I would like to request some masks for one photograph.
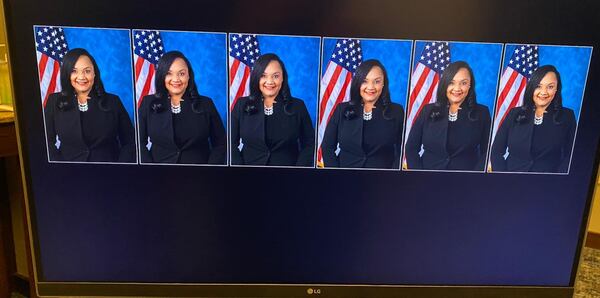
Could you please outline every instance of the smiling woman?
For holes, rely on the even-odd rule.
[[[50,95],[44,109],[46,125],[49,159],[53,161],[113,162],[135,162],[135,153],[134,130],[124,106],[118,96],[105,92],[98,66],[95,60],[85,49],[76,48],[71,50],[64,56],[63,63],[60,69],[60,80],[63,91]]]
[[[337,106],[325,131],[322,146],[324,167],[399,169],[401,151],[404,111],[401,105],[391,102],[387,72],[380,60],[371,59],[362,62],[357,68],[350,84],[350,100]],[[339,153],[335,153],[339,147]]]
[[[491,170],[497,172],[550,172],[567,173],[575,132],[576,123],[574,111],[563,106],[562,89],[562,84],[558,70],[553,65],[544,65],[534,71],[526,86],[523,98],[523,105],[512,109],[500,127],[492,145],[491,156]]]
[[[475,91],[475,78],[471,68],[465,61],[458,61],[449,64],[442,74],[437,92],[437,101],[423,107],[410,132],[405,147],[407,169],[452,170],[484,171],[491,121],[488,107],[477,103]]]
[[[231,133],[232,151],[232,165],[295,166],[313,167],[314,162],[313,156],[314,150],[314,128],[305,104],[302,100],[292,97],[288,81],[288,76],[283,62],[276,54],[266,54],[259,57],[254,64],[250,76],[250,96],[238,98],[232,112]]]
[[[156,93],[143,97],[139,112],[140,141],[143,163],[200,164],[226,164],[226,136],[224,126],[211,98],[199,95],[195,81],[194,72],[188,59],[179,51],[172,51],[166,53],[159,59],[155,79]]]

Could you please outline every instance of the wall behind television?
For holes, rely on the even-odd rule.
[[[202,283],[306,283],[571,286],[589,205],[588,194],[600,128],[599,78],[600,66],[596,50],[592,58],[570,173],[566,175],[549,175],[367,171],[268,168],[199,167],[48,163],[47,159],[32,29],[34,25],[51,25],[184,30],[351,37],[599,46],[597,5],[591,2],[483,3],[476,1],[445,2],[407,5],[393,1],[371,2],[264,1],[259,4],[224,0],[208,4],[146,2],[142,5],[120,1],[74,2],[6,1],[15,81],[16,102],[33,214],[38,272],[41,281],[189,282]]]

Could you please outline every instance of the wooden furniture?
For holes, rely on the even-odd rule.
[[[10,297],[12,292],[17,292],[28,297],[35,297],[34,283],[30,281],[30,272],[32,272],[31,253],[29,246],[28,226],[24,207],[24,195],[22,183],[14,118],[9,112],[0,112],[0,297]]]

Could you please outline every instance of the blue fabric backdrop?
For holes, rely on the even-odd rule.
[[[191,63],[200,95],[208,96],[212,99],[220,115],[225,127],[227,127],[227,59],[226,33],[179,32],[173,31],[160,31],[165,52],[176,50],[182,52]]]
[[[133,79],[131,46],[130,39],[130,31],[125,29],[103,29],[81,28],[64,28],[64,32],[68,45],[69,49],[80,48],[84,48],[93,56],[97,63],[106,92],[118,95],[127,111],[133,124],[134,114]]]
[[[576,118],[578,121],[583,96],[592,49],[591,47],[557,46],[542,45],[538,47],[539,63],[540,66],[550,64],[555,66],[559,72],[561,77],[562,88],[563,106],[567,107],[574,110]],[[503,71],[507,64],[517,45],[515,44],[506,44],[503,65]]]
[[[407,99],[409,75],[410,71],[409,67],[411,58],[412,44],[412,40],[392,40],[370,39],[360,39],[363,56],[363,61],[370,59],[378,59],[384,66],[388,74],[390,93],[392,101],[400,104],[404,107]],[[326,70],[327,65],[330,59],[338,38],[326,38],[324,40],[322,60],[322,65],[321,77]]]
[[[494,106],[499,79],[502,51],[503,45],[499,43],[479,43],[457,42],[449,42],[451,62],[460,61],[464,61],[468,63],[472,69],[476,81],[475,88],[478,103],[488,107],[492,116],[494,111]],[[415,55],[420,55],[427,41],[416,41],[415,48]],[[413,69],[417,61],[413,61]]]

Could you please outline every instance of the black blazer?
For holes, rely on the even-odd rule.
[[[118,96],[107,93],[99,97],[93,96],[88,99],[88,111],[84,112],[79,111],[76,97],[67,97],[59,93],[54,93],[49,96],[44,112],[46,125],[47,141],[50,160],[55,161],[111,162],[136,162],[134,129],[127,112]],[[83,131],[80,113],[85,113],[86,128],[93,128]],[[60,142],[60,146],[56,148],[57,138]],[[84,132],[87,137],[87,144],[84,138]]]
[[[539,141],[539,144],[533,144],[534,126],[534,110],[526,112],[519,107],[512,108],[498,130],[492,145],[490,161],[492,171],[541,172],[556,172],[567,173],[575,133],[576,123],[573,110],[562,107],[557,124],[554,120],[555,111],[549,108],[544,116],[542,124],[535,130],[537,135],[535,139]],[[535,154],[531,150],[535,147],[543,148]],[[506,159],[504,158],[507,148],[509,153]],[[517,118],[523,118],[520,123]]]
[[[404,110],[400,104],[391,103],[386,114],[390,119],[384,119],[383,114],[383,108],[377,101],[376,106],[372,111],[373,116],[370,123],[377,134],[373,136],[377,142],[376,144],[370,144],[368,152],[363,145],[363,132],[364,122],[362,113],[358,113],[350,120],[343,115],[350,103],[348,102],[339,104],[336,108],[328,123],[324,134],[321,148],[325,167],[362,168],[394,168],[399,169],[402,144],[402,138],[404,115]],[[334,154],[339,144],[339,155]],[[358,110],[362,110],[359,106]]]
[[[469,119],[469,113],[467,108],[463,108],[458,111],[458,118],[454,125],[452,141],[461,144],[454,152],[448,152],[448,115],[449,107],[438,108],[440,113],[437,119],[431,119],[432,112],[436,110],[435,103],[424,106],[413,125],[406,142],[405,152],[408,169],[455,170],[484,171],[486,156],[488,146],[491,120],[489,110],[486,106],[478,104],[473,107],[471,115],[474,120]],[[419,155],[422,147],[424,151],[420,157]]]
[[[166,97],[157,97],[153,94],[143,97],[139,112],[139,126],[140,146],[142,162],[147,163],[214,164],[226,164],[226,133],[220,116],[210,98],[202,96],[192,99],[185,99],[181,101],[181,122],[191,136],[184,144],[176,145],[170,99]],[[152,144],[149,151],[147,147],[148,137]]]
[[[231,113],[231,150],[232,164],[241,165],[301,166],[314,167],[314,154],[315,144],[314,127],[303,100],[291,98],[287,108],[287,114],[284,110],[283,100],[279,100],[274,106],[274,114],[282,115],[278,124],[280,135],[276,137],[280,140],[269,148],[265,141],[265,116],[262,101],[258,105],[256,110],[252,115],[244,111],[249,97],[243,97],[238,99]],[[240,144],[240,138],[243,144],[241,152],[238,148]]]

